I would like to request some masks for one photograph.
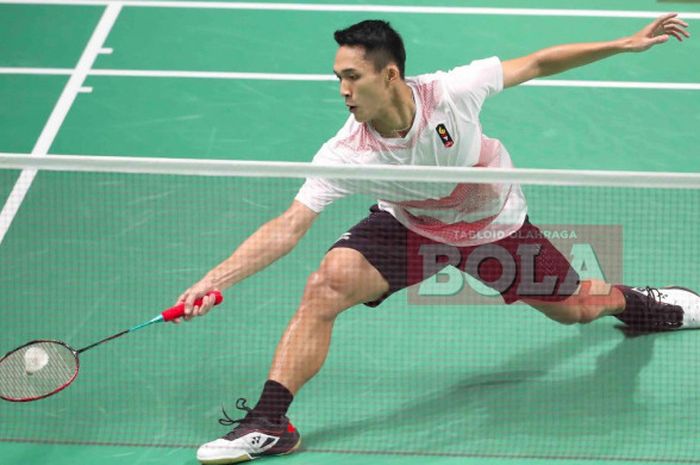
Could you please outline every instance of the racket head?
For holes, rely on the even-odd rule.
[[[77,351],[64,342],[55,340],[40,339],[31,341],[9,352],[0,359],[0,398],[12,402],[27,402],[42,399],[58,393],[70,385],[77,377],[80,365]]]

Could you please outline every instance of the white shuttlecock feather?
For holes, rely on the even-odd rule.
[[[25,367],[25,372],[29,375],[33,374],[44,368],[47,364],[49,360],[49,357],[46,351],[41,348],[37,347],[31,347],[24,353]]]

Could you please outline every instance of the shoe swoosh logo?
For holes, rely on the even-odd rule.
[[[270,437],[269,436],[263,444],[262,444],[260,448],[264,450],[266,450],[274,445],[278,440],[278,438]]]
[[[259,446],[260,447],[256,446],[256,450],[254,453],[250,454],[256,456],[260,455],[273,447],[279,440],[279,438],[270,436],[269,436],[265,439],[264,443]]]

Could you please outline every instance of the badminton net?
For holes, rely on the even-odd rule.
[[[367,167],[360,170],[304,164],[200,160],[172,160],[64,156],[0,156],[0,194],[11,203],[20,173],[38,169],[0,244],[0,286],[3,298],[0,353],[34,339],[59,339],[77,347],[122,329],[173,303],[178,295],[229,254],[262,224],[285,211],[307,176],[393,182],[522,184],[529,207],[529,218],[569,260],[581,277],[639,286],[676,285],[699,289],[700,178],[696,175],[651,173]],[[694,432],[700,430],[694,387],[700,383],[693,356],[700,347],[698,334],[692,331],[634,337],[619,329],[620,322],[609,316],[587,325],[561,326],[522,304],[505,306],[498,295],[454,266],[390,297],[376,309],[360,305],[343,313],[336,322],[330,353],[321,372],[299,392],[288,414],[302,433],[307,452],[370,453],[427,456],[683,461],[691,464],[700,454]],[[226,302],[206,316],[184,325],[169,325],[84,355],[80,377],[67,391],[31,404],[0,403],[0,441],[192,447],[227,433],[217,422],[222,404],[232,410],[238,396],[254,404],[264,383],[276,344],[300,302],[307,279],[339,236],[365,217],[376,199],[361,195],[341,199],[326,209],[291,254],[227,291]]]

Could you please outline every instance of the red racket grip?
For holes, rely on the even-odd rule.
[[[184,302],[176,305],[166,310],[161,313],[164,321],[171,321],[184,315],[185,304]],[[215,305],[219,304],[223,301],[223,297],[220,291],[213,291],[208,294],[208,296],[214,296],[215,300]],[[203,299],[199,298],[193,303],[197,306],[201,306]]]

